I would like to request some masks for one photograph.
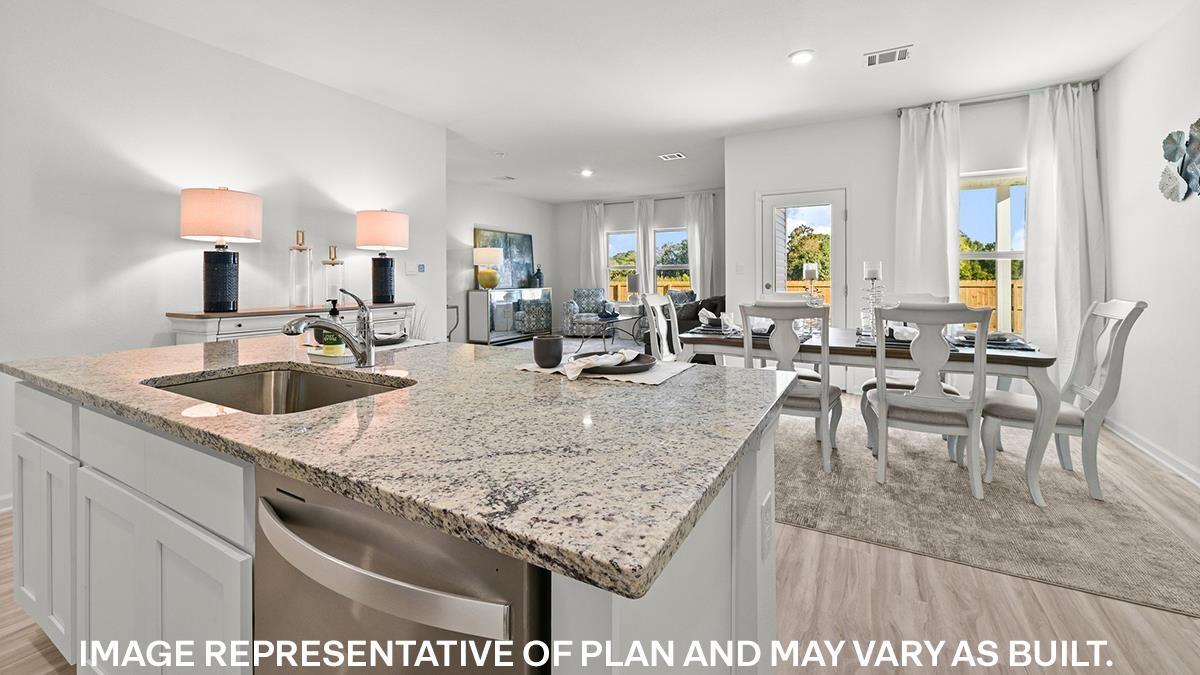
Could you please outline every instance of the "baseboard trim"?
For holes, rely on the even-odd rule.
[[[4,513],[10,511],[12,508],[12,501],[13,497],[11,493],[6,495],[0,495],[0,513]]]
[[[1178,457],[1169,451],[1122,424],[1108,420],[1103,424],[1116,435],[1143,453],[1184,478],[1200,488],[1200,468]]]

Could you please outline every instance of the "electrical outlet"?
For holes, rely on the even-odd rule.
[[[744,274],[744,263],[735,263],[735,274],[740,275]]]
[[[761,561],[769,560],[773,537],[774,521],[773,491],[766,496],[761,506],[760,512],[760,518],[761,532],[760,536],[761,548]]]
[[[426,269],[426,265],[423,263],[406,263],[406,274],[411,275],[425,273]]]

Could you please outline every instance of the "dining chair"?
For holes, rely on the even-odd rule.
[[[895,307],[875,308],[875,335],[881,336],[887,321],[900,321],[916,326],[919,332],[908,348],[911,359],[919,372],[913,389],[876,388],[866,395],[876,421],[876,481],[886,483],[888,436],[889,427],[936,434],[948,437],[966,436],[965,456],[972,496],[982,500],[983,491],[979,461],[982,410],[986,385],[986,349],[974,350],[971,395],[947,394],[941,376],[949,359],[951,347],[943,335],[947,325],[976,323],[976,344],[985,344],[992,308],[972,308],[960,303],[902,303]],[[876,340],[876,380],[886,382],[887,340]]]
[[[679,324],[675,306],[667,296],[658,294],[644,294],[642,298],[642,302],[649,327],[649,340],[652,354],[658,361],[675,361],[682,350],[682,345],[676,328]]]
[[[867,393],[877,388],[877,379],[871,376],[861,384],[860,410],[866,424],[867,434],[867,446],[874,455],[876,446],[875,439],[876,426],[875,416],[867,399]],[[948,296],[941,296],[929,293],[886,294],[883,299],[884,306],[894,306],[904,303],[939,304],[948,303]],[[910,390],[915,386],[915,379],[909,379],[892,376],[886,378],[886,386],[893,389]],[[957,440],[953,437],[947,437],[947,451],[951,460],[956,459],[956,448]],[[945,393],[958,396],[960,392],[952,385],[944,384]]]
[[[1098,500],[1102,499],[1097,463],[1098,439],[1101,426],[1118,393],[1123,367],[1123,360],[1128,336],[1134,324],[1148,306],[1144,301],[1134,302],[1114,299],[1106,302],[1095,302],[1089,308],[1080,329],[1073,366],[1061,390],[1061,399],[1054,431],[1055,442],[1061,468],[1071,471],[1070,436],[1081,436],[1083,466],[1090,496]],[[986,460],[985,480],[991,480],[996,451],[1001,449],[1000,431],[1003,426],[1009,426],[1032,429],[1037,411],[1037,402],[1034,396],[994,390],[987,393],[984,404],[982,433]]]
[[[830,472],[832,449],[837,447],[836,434],[842,411],[840,388],[829,383],[829,322],[830,310],[828,305],[810,306],[805,301],[764,299],[752,304],[744,304],[740,306],[742,320],[745,367],[754,368],[754,338],[750,329],[752,317],[771,319],[775,326],[767,341],[778,370],[798,373],[784,402],[782,412],[789,415],[814,418],[824,471]],[[815,373],[806,369],[797,370],[795,366],[801,344],[800,338],[793,328],[795,320],[814,320],[820,323],[820,345],[819,370]]]

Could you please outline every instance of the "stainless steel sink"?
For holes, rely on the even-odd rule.
[[[414,382],[405,378],[389,377],[394,383],[384,384],[284,368],[175,383],[177,377],[148,380],[145,384],[203,401],[258,415],[279,415],[304,411],[371,396],[410,386]]]

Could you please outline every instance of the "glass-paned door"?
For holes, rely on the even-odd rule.
[[[767,195],[762,198],[762,275],[759,294],[807,292],[811,283],[805,277],[805,266],[815,266],[815,279],[811,281],[813,291],[821,295],[831,307],[831,318],[835,326],[846,326],[846,196],[844,190],[817,191]]]

